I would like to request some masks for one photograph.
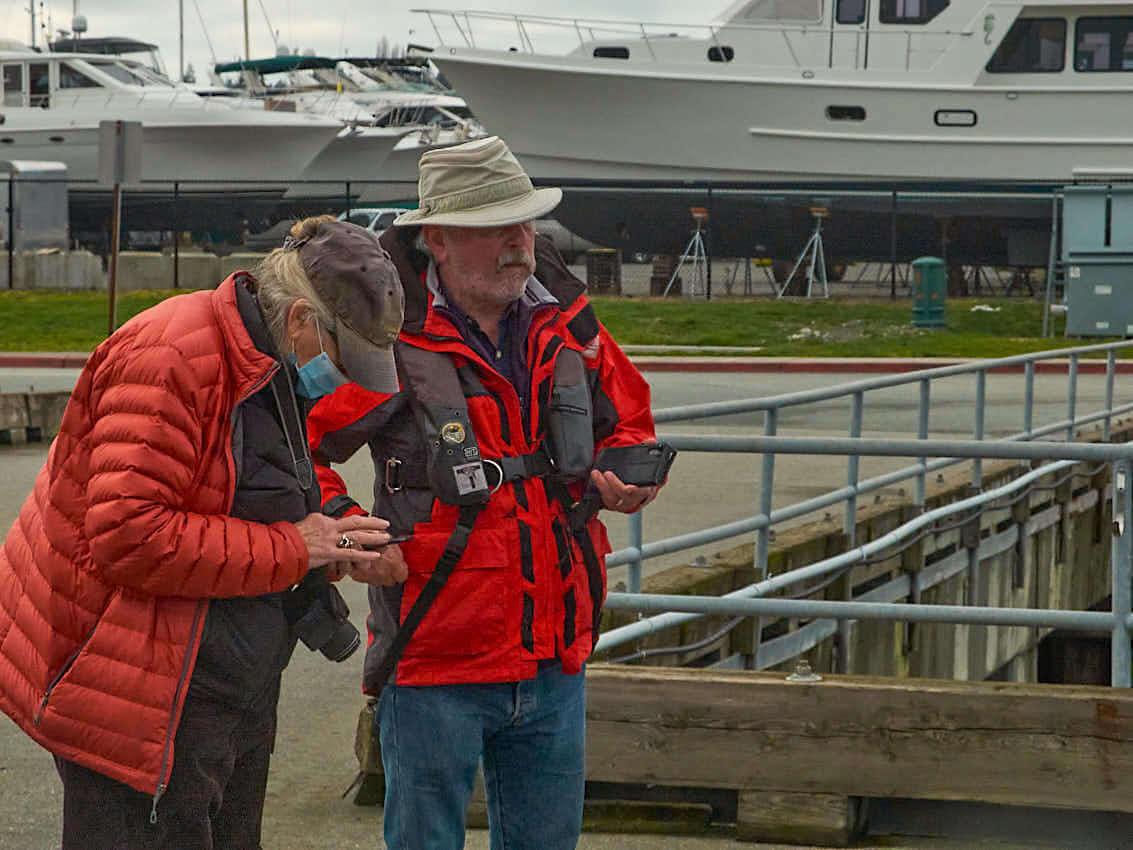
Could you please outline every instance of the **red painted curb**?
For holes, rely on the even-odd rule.
[[[89,355],[80,353],[70,354],[57,354],[29,353],[27,354],[12,354],[0,355],[0,367],[11,368],[44,368],[67,369],[82,368],[85,364]]]

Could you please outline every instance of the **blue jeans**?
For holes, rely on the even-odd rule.
[[[497,684],[411,687],[390,685],[383,690],[379,708],[380,739],[385,781],[384,836],[388,850],[457,850],[464,846],[466,809],[481,758],[484,766],[491,848],[495,850],[573,850],[580,835],[584,792],[585,708],[584,674],[566,675],[558,665],[544,669],[532,680]]]

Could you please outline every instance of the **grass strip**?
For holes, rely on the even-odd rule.
[[[945,357],[992,358],[1109,340],[1105,338],[1069,339],[1062,336],[1063,318],[1055,318],[1053,336],[1042,337],[1042,302],[1034,298],[948,299],[945,308],[945,328],[923,328],[914,326],[912,299],[752,299],[718,298],[708,302],[672,298],[592,298],[596,314],[621,344],[692,346],[759,346],[758,357]],[[0,291],[0,351],[91,351],[106,337],[108,301],[105,292]],[[179,292],[171,290],[150,290],[121,293],[118,304],[118,323]]]

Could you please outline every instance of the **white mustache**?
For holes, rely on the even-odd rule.
[[[534,269],[534,263],[531,257],[522,249],[512,249],[504,251],[500,254],[497,260],[497,272],[507,265],[522,265],[527,268],[529,273],[533,273]]]

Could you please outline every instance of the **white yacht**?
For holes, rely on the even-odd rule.
[[[1035,185],[1133,177],[1133,110],[1127,109],[1133,87],[1133,4],[1051,0],[737,0],[711,24],[698,26],[427,10],[442,45],[430,56],[494,133],[504,136],[534,177],[546,180],[741,181],[777,186],[823,181],[830,183],[833,210],[827,234],[837,230],[840,182],[860,189],[881,181],[957,193],[945,207],[924,206],[924,213],[942,227],[1004,213],[1005,228],[1020,220],[1024,229],[1049,227],[1049,198],[1028,204]],[[633,231],[635,220],[625,209],[600,209],[593,203],[577,217],[590,219],[590,228],[564,222],[589,238],[611,245],[616,228]],[[740,233],[718,217],[713,238],[726,242],[762,243],[775,221],[748,222]],[[801,202],[803,238],[813,191]],[[727,206],[725,186],[714,200]],[[886,207],[884,192],[872,205]]]
[[[210,102],[138,64],[114,56],[5,51],[0,51],[3,97],[0,151],[6,158],[64,161],[71,181],[91,181],[98,177],[98,125],[101,120],[139,120],[143,126],[142,181],[163,183],[184,182],[183,192],[229,186],[242,189],[259,188],[258,181],[278,182],[282,175],[298,174],[339,133],[341,123],[311,114],[267,113],[257,114]]]
[[[142,122],[141,182],[127,193],[126,220],[144,219],[150,229],[188,229],[217,226],[223,216],[250,217],[271,207],[284,195],[287,178],[301,173],[342,129],[341,123],[318,115],[243,111],[207,101],[138,62],[110,55],[71,53],[41,53],[23,49],[0,49],[2,104],[0,111],[0,154],[3,158],[59,161],[67,165],[72,231],[103,231],[109,187],[99,185],[99,122],[107,119]],[[178,198],[189,203],[170,203],[175,182]]]
[[[242,105],[262,104],[264,108],[329,115],[345,123],[348,129],[320,156],[304,180],[314,179],[314,170],[337,182],[336,188],[328,184],[299,183],[286,194],[290,199],[332,190],[343,192],[347,179],[357,203],[370,205],[415,200],[417,167],[421,153],[432,148],[450,146],[485,134],[483,128],[471,115],[463,98],[420,84],[410,84],[381,72],[375,67],[363,68],[348,60],[302,55],[280,55],[273,58],[217,64],[213,70],[216,81],[238,74],[237,85],[225,88],[243,95]],[[379,145],[383,155],[375,156]]]

